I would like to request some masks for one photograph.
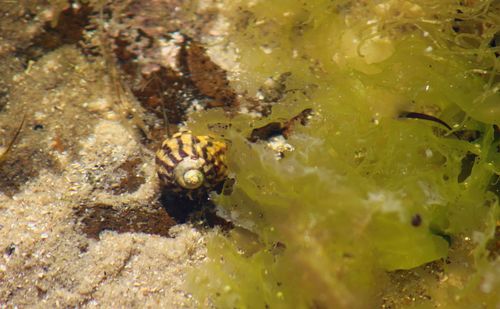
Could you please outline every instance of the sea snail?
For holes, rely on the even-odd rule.
[[[196,136],[188,131],[184,131],[175,134],[163,142],[161,148],[157,151],[156,156],[157,171],[163,190],[178,194],[185,194],[190,197],[200,193],[207,193],[223,182],[227,176],[226,154],[227,150],[227,146],[225,142],[217,140],[209,136]]]

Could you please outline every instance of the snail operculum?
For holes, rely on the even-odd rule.
[[[196,159],[185,157],[174,169],[174,173],[175,179],[178,185],[186,189],[196,189],[202,186],[205,180],[204,172],[202,170],[205,160],[201,158]]]

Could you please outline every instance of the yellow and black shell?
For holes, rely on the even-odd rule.
[[[195,192],[201,193],[210,191],[220,184],[226,179],[227,175],[226,155],[227,147],[226,143],[209,136],[197,136],[188,131],[184,131],[175,134],[163,142],[161,147],[156,154],[156,161],[158,174],[163,190],[180,194],[185,193],[189,195]]]

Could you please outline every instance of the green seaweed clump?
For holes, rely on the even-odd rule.
[[[500,101],[498,73],[498,40],[500,4],[494,1],[406,1],[402,0],[370,1],[303,1],[293,0],[255,1],[229,1],[224,2],[224,12],[231,29],[228,40],[238,49],[240,73],[232,83],[240,92],[266,99],[266,87],[279,80],[285,89],[277,89],[269,116],[258,118],[242,115],[229,119],[220,111],[198,113],[189,125],[195,132],[204,130],[214,122],[231,124],[223,135],[231,141],[230,167],[236,183],[223,194],[213,196],[221,214],[236,226],[231,232],[218,234],[209,240],[209,260],[190,275],[190,289],[201,304],[224,308],[356,308],[426,306],[458,307],[484,306],[489,308],[500,307],[500,265],[498,242],[500,152]],[[279,159],[266,141],[250,142],[248,138],[253,129],[294,117],[308,107],[315,112],[306,125],[294,125],[286,141],[293,149]]]

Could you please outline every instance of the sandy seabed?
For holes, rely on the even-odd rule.
[[[47,307],[96,306],[112,307],[129,306],[193,307],[194,303],[183,287],[186,272],[205,258],[204,234],[188,225],[171,226],[175,223],[158,204],[159,189],[154,163],[154,154],[140,142],[140,135],[128,122],[112,119],[108,90],[100,76],[103,71],[103,62],[89,62],[75,46],[63,46],[30,64],[29,70],[15,67],[2,77],[12,81],[8,96],[8,102],[0,114],[1,134],[5,145],[26,114],[25,124],[13,147],[0,167],[0,292],[0,307],[20,306]]]

